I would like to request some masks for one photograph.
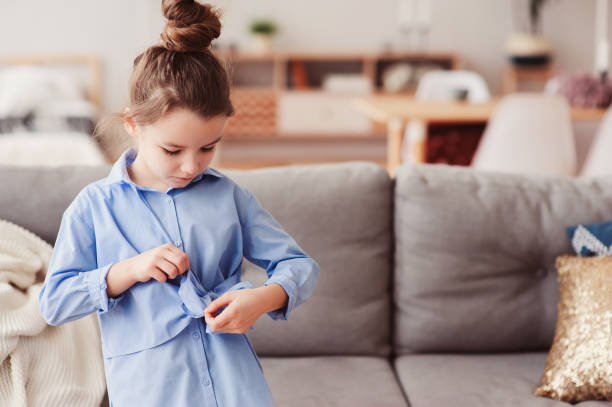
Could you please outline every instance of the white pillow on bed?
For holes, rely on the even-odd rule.
[[[49,102],[54,103],[60,101],[85,100],[85,96],[80,84],[69,75],[58,70],[36,66],[23,66],[0,69],[0,76],[0,113],[0,117],[23,117]]]
[[[37,166],[87,165],[103,165],[108,164],[102,151],[94,139],[82,133],[54,133],[39,132],[35,133],[12,133],[0,136],[0,165]]]

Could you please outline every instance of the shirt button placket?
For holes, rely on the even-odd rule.
[[[172,197],[169,194],[166,198],[167,202],[169,203],[171,208],[171,212],[173,213],[176,224],[174,225],[176,230],[174,233],[178,233],[178,220],[176,216],[176,211],[174,206]],[[174,246],[181,248],[182,242],[180,239],[175,239],[174,244]]]
[[[192,337],[194,341],[198,341],[199,340],[201,336],[199,332],[196,331],[192,333]],[[202,377],[202,382],[204,386],[209,386],[211,383],[208,377]],[[205,375],[208,370],[205,354],[203,359],[204,365],[204,369]]]
[[[207,360],[205,347],[206,343],[202,329],[204,329],[200,320],[197,323],[200,329],[196,331],[192,332],[192,338],[196,341],[203,339],[200,341],[201,351],[201,362],[203,367],[202,374],[200,378],[204,393],[207,400],[210,405],[214,406],[218,406],[214,390],[212,386],[208,364]]]

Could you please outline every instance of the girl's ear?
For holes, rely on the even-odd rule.
[[[124,122],[124,127],[127,133],[131,136],[135,137],[136,135],[136,125],[132,119],[125,119]],[[130,110],[127,106],[124,110],[124,113],[128,113]]]

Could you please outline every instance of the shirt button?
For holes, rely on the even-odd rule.
[[[170,197],[165,198],[167,199],[167,202],[171,203],[172,202],[172,198]]]
[[[180,246],[181,245],[181,241],[180,240],[176,240],[178,241],[175,241],[175,246]]]
[[[211,383],[210,382],[206,377],[203,381],[204,385],[207,386]]]
[[[200,337],[199,333],[195,332],[192,334],[192,335],[194,339],[195,340],[199,339],[199,335]]]

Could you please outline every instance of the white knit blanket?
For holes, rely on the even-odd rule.
[[[99,406],[106,391],[98,325],[95,314],[57,327],[47,325],[39,311],[38,298],[52,251],[51,246],[32,233],[14,224],[0,219],[0,406],[22,407],[37,406]]]

